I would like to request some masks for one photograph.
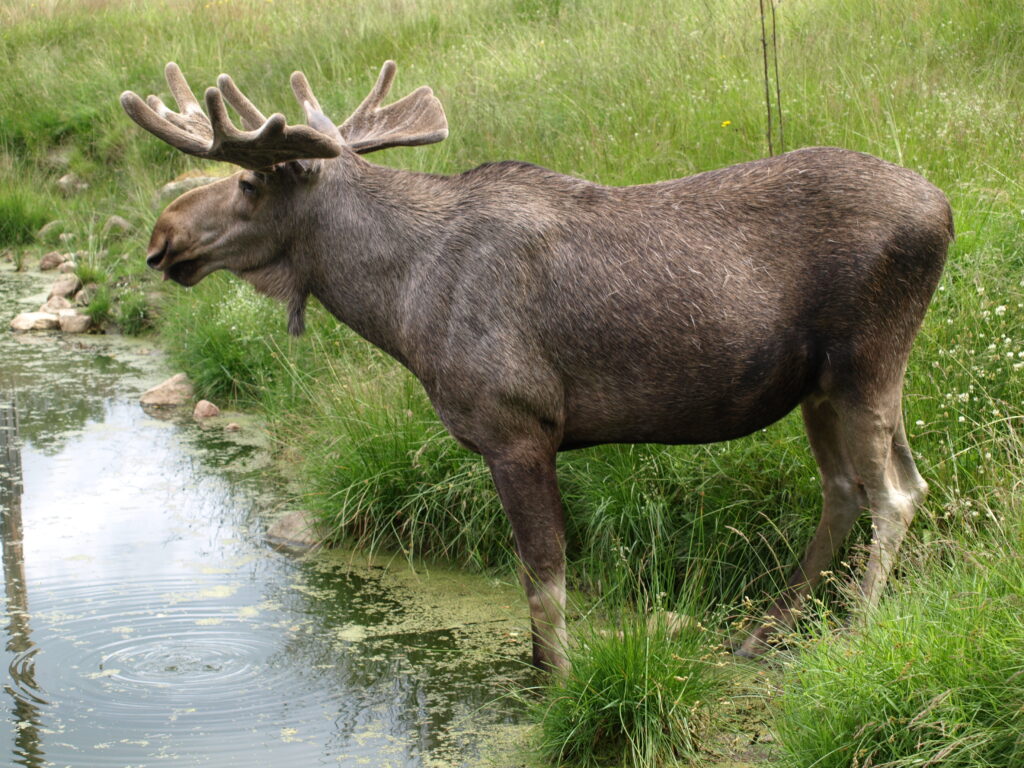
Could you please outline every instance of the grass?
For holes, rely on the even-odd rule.
[[[870,625],[837,638],[825,620],[824,631],[790,667],[778,705],[777,726],[787,766],[825,768],[869,766],[892,768],[931,765],[953,768],[1024,766],[1024,612],[1024,559],[1021,555],[1021,528],[1017,522],[1014,535],[984,537],[985,546],[969,552],[957,544],[948,563],[914,570],[872,617]]]
[[[569,653],[574,666],[564,679],[549,679],[532,702],[535,721],[541,723],[537,751],[552,765],[645,767],[696,759],[713,727],[717,701],[725,695],[730,682],[729,667],[713,635],[696,623],[670,628],[663,615],[651,622],[628,614],[612,630],[584,629],[578,639],[580,646]]]
[[[89,303],[82,311],[89,316],[94,326],[100,326],[110,318],[111,314],[112,300],[110,288],[106,285],[100,285],[95,294]]]
[[[33,241],[36,233],[52,216],[52,203],[46,198],[23,189],[16,189],[0,193],[0,247],[12,245],[23,245]]]
[[[378,152],[371,160],[414,170],[451,173],[510,156],[612,185],[657,181],[765,155],[758,4],[741,0],[712,3],[543,0],[371,0],[350,11],[354,24],[324,24],[338,9],[319,0],[146,3],[12,0],[0,8],[0,104],[0,237],[17,242],[57,215],[107,279],[93,311],[137,331],[154,321],[174,361],[191,374],[201,395],[261,409],[295,472],[303,500],[343,539],[483,568],[510,568],[509,532],[482,462],[449,439],[417,383],[401,368],[312,306],[306,338],[288,339],[282,309],[221,274],[188,291],[174,290],[155,308],[147,297],[161,290],[144,269],[145,230],[105,239],[101,223],[114,212],[136,223],[155,220],[154,191],[186,169],[221,172],[173,151],[126,120],[115,98],[123,89],[166,94],[160,68],[167,59],[180,62],[197,92],[227,70],[263,110],[300,118],[286,85],[291,70],[304,69],[327,112],[339,121],[362,100],[384,58],[398,59],[397,95],[429,82],[445,106],[452,133],[441,145]],[[790,765],[816,766],[831,747],[799,746],[802,730],[835,721],[834,743],[857,742],[835,765],[914,761],[880,747],[953,683],[954,633],[996,653],[1013,624],[971,625],[968,609],[1016,600],[993,590],[1016,570],[1018,561],[981,557],[991,529],[1019,520],[1024,414],[1024,166],[1018,130],[1024,118],[1024,19],[1016,0],[969,3],[928,0],[793,2],[778,5],[779,65],[787,147],[839,144],[914,168],[947,192],[956,215],[957,241],[907,370],[905,411],[912,444],[932,490],[905,548],[904,562],[924,561],[895,573],[890,603],[855,636],[815,644],[788,667],[786,689],[825,718],[779,729]],[[716,628],[765,606],[795,563],[819,513],[820,489],[798,416],[790,416],[764,432],[727,444],[691,447],[603,446],[561,456],[558,470],[568,513],[570,582],[627,612],[649,610],[653,584],[678,597],[696,582]],[[956,739],[981,745],[998,730],[988,710],[1014,725],[1014,710],[956,694],[934,704]],[[642,621],[628,643],[587,643],[574,652],[580,670],[601,657],[604,668],[701,657],[643,641]],[[625,761],[669,762],[703,738],[697,720],[653,752],[634,751],[645,729],[604,723]],[[596,717],[643,697],[607,682],[584,704]],[[56,179],[70,170],[91,184],[88,191],[64,201],[51,194]],[[932,749],[924,730],[900,742],[925,764],[953,742]],[[869,531],[862,527],[842,561],[835,573],[854,571]],[[999,696],[1020,695],[999,656],[978,663],[1011,686]],[[896,643],[916,650],[883,666],[881,652]],[[842,591],[827,586],[818,597],[842,613]],[[630,678],[656,698],[659,679]],[[865,707],[843,698],[843,688],[864,693]],[[917,659],[913,674],[901,677],[892,666]],[[858,665],[829,655],[857,649]],[[886,696],[907,706],[886,711]],[[988,760],[980,745],[971,759]]]

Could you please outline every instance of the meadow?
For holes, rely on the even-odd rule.
[[[850,579],[863,564],[867,525],[840,558],[791,641],[770,660],[774,683],[762,702],[775,738],[770,747],[745,757],[722,745],[732,698],[754,695],[748,667],[720,656],[721,639],[766,606],[795,564],[820,512],[820,485],[798,414],[743,440],[705,446],[605,446],[561,455],[559,469],[568,517],[574,628],[581,637],[572,678],[523,693],[536,709],[541,759],[569,765],[653,765],[698,762],[792,766],[1024,766],[1022,579],[1024,418],[1024,145],[1024,7],[1016,0],[967,3],[950,0],[789,0],[776,6],[778,80],[784,148],[829,144],[868,152],[919,172],[946,192],[954,209],[957,239],[909,364],[903,405],[911,443],[931,492],[911,531],[883,605],[846,632]],[[340,123],[360,102],[387,57],[399,62],[395,96],[429,83],[445,106],[451,133],[440,145],[382,151],[369,160],[417,171],[455,173],[488,161],[515,158],[606,184],[627,185],[673,178],[767,155],[761,16],[756,0],[626,2],[622,0],[370,0],[356,4],[274,0],[10,2],[0,10],[0,248],[18,264],[53,246],[34,237],[41,224],[59,217],[82,266],[103,288],[90,311],[125,331],[154,333],[209,398],[263,413],[294,475],[302,499],[342,541],[511,573],[510,534],[483,462],[450,440],[412,376],[313,306],[305,337],[287,337],[284,310],[222,273],[189,290],[163,288],[143,267],[156,189],[185,171],[232,172],[182,155],[131,124],[116,101],[121,90],[166,94],[162,65],[176,60],[198,92],[227,71],[260,108],[301,120],[287,84],[291,70],[304,70],[327,113]],[[696,618],[700,631],[671,632],[646,620],[670,611]],[[57,192],[55,180],[70,171],[90,186],[69,198]],[[110,214],[126,216],[136,227],[127,238],[101,231]]]

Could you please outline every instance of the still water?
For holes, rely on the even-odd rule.
[[[397,562],[373,562],[346,552],[301,559],[275,552],[262,542],[266,519],[285,499],[256,424],[229,435],[219,425],[200,427],[187,416],[144,412],[137,394],[168,375],[159,353],[122,341],[0,332],[0,509],[4,582],[2,609],[6,673],[0,700],[0,765],[140,768],[144,766],[444,766],[494,762],[495,746],[518,720],[518,711],[504,694],[510,681],[529,682],[523,602],[515,585]],[[1,320],[41,303],[39,279],[2,270],[0,277]],[[507,746],[498,766],[522,763]]]

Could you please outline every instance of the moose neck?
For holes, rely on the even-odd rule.
[[[410,285],[423,262],[432,258],[442,238],[450,197],[446,177],[415,173],[376,166],[354,155],[325,168],[321,198],[324,207],[316,216],[320,224],[313,236],[307,281],[310,293],[334,316],[375,345],[408,365],[403,323]],[[443,294],[418,285],[416,302],[423,302]]]

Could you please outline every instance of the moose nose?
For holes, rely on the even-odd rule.
[[[158,266],[161,262],[169,250],[170,241],[169,238],[165,238],[158,250],[151,251],[147,256],[146,261],[147,265],[151,268],[158,269]]]

